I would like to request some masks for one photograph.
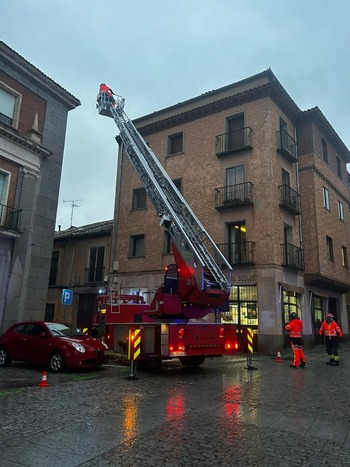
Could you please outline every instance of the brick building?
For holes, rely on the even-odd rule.
[[[14,322],[23,319],[43,319],[44,317],[58,198],[68,112],[81,104],[77,99],[4,43],[0,41],[0,333]]]
[[[302,112],[270,69],[254,76],[142,117],[134,122],[214,241],[218,244],[233,267],[232,286],[228,312],[222,314],[221,320],[255,328],[260,352],[273,353],[277,346],[289,345],[284,326],[292,311],[297,311],[304,321],[304,343],[311,346],[319,342],[316,336],[320,321],[328,310],[334,312],[347,335],[349,316],[345,293],[350,289],[350,282],[347,253],[350,222],[349,209],[349,185],[346,164],[350,162],[350,152],[318,108]],[[150,292],[163,282],[163,266],[172,261],[169,240],[160,227],[155,211],[120,144],[119,153],[115,216],[115,228],[112,257],[118,260],[118,286],[127,294],[135,289]]]
[[[92,318],[96,308],[96,298],[99,293],[106,291],[106,285],[110,282],[109,267],[113,220],[108,220],[78,227],[72,227],[55,233],[49,281],[49,287],[46,308],[45,319],[73,323],[81,328],[91,328]],[[62,305],[62,293],[63,289],[73,290],[73,305]]]

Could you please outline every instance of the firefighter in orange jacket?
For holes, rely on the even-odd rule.
[[[291,368],[305,368],[305,356],[303,351],[302,336],[303,323],[296,313],[290,313],[290,322],[286,324],[285,329],[289,332],[292,350],[293,350],[294,358],[293,365],[290,365]]]
[[[325,363],[334,366],[339,366],[339,355],[338,351],[339,341],[339,337],[342,337],[342,332],[339,326],[336,322],[332,313],[328,313],[320,328],[319,333],[320,337],[324,331],[326,345],[326,351],[329,357],[329,361]]]
[[[99,95],[97,99],[99,102],[99,99],[101,95],[101,93],[105,93],[107,97],[110,102],[115,102],[113,95],[115,95],[113,91],[109,86],[104,83],[101,83],[99,89]]]
[[[109,97],[113,95],[114,95],[114,93],[111,88],[104,83],[101,83],[100,86],[99,91],[102,92],[106,92]]]

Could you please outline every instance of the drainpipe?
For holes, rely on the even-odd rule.
[[[300,189],[299,170],[298,154],[298,150],[297,133],[296,128],[294,125],[294,139],[296,142],[296,161],[297,159],[296,166],[296,179],[297,191],[300,196]],[[301,214],[299,214],[298,217],[299,234],[300,244],[301,249],[303,245],[302,227],[301,218]]]

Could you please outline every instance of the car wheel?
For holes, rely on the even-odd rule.
[[[63,370],[64,366],[64,359],[63,355],[59,352],[58,351],[54,351],[51,355],[49,361],[49,367],[52,372],[59,372]]]
[[[4,367],[9,365],[11,361],[11,360],[9,356],[8,352],[5,347],[1,347],[0,350],[0,367]]]

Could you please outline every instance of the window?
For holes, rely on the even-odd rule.
[[[133,190],[133,194],[132,207],[133,210],[146,208],[146,192],[145,188],[139,188]]]
[[[49,281],[49,286],[56,285],[57,275],[58,271],[59,251],[53,251],[52,254],[50,270]]]
[[[226,124],[227,126],[227,133],[226,150],[230,150],[242,148],[246,146],[245,140],[244,123],[244,115],[243,113],[227,118]]]
[[[229,257],[228,259],[231,264],[238,264],[247,263],[249,256],[249,251],[247,248],[248,244],[246,238],[247,237],[246,226],[244,222],[233,224],[228,226],[229,252]]]
[[[326,237],[327,250],[328,258],[330,261],[334,261],[333,245],[333,241],[331,237],[327,236]]]
[[[129,257],[144,257],[145,255],[145,238],[143,234],[137,234],[139,235],[134,235],[130,236],[129,241]]]
[[[300,294],[297,293],[292,291],[288,291],[283,289],[283,314],[284,324],[288,323],[290,320],[290,314],[294,312],[295,314],[296,312],[300,318],[301,314],[301,305]]]
[[[282,185],[290,186],[290,176],[289,172],[282,168]]]
[[[324,207],[328,210],[330,210],[330,205],[329,192],[327,188],[323,187],[323,203]]]
[[[55,308],[55,304],[48,303],[46,304],[45,313],[45,321],[54,321]]]
[[[250,326],[257,329],[258,325],[258,313],[257,292],[257,288],[255,285],[249,286],[246,285],[242,286],[232,286],[229,298],[229,312],[222,312],[222,323],[233,323],[239,326]]]
[[[168,231],[164,231],[163,246],[163,254],[170,254],[171,252],[171,237]]]
[[[348,268],[348,263],[347,248],[344,246],[342,246],[341,251],[342,259],[342,263],[343,267]]]
[[[1,122],[14,127],[17,128],[19,112],[20,100],[20,95],[16,92],[4,84],[2,82],[0,85],[0,122]]]
[[[179,192],[182,193],[182,178],[178,178],[180,179],[173,179],[172,181],[177,189],[178,189]]]
[[[171,155],[179,153],[183,151],[183,132],[179,132],[179,133],[172,135],[171,134],[168,138],[168,150],[166,154]]]
[[[0,204],[6,205],[7,201],[8,191],[9,186],[10,174],[6,172],[0,171]]]
[[[103,278],[103,274],[104,254],[105,246],[101,246],[99,247],[91,247],[90,250],[89,260],[88,275],[87,282],[102,282]]]
[[[280,118],[279,124],[280,128],[280,144],[281,148],[289,149],[290,143],[289,145],[288,136],[288,126],[286,121],[281,117]]]
[[[337,167],[337,173],[340,178],[342,178],[342,169],[341,160],[337,155],[336,159]]]
[[[322,146],[322,156],[325,162],[328,163],[328,149],[326,141],[322,138],[321,140]]]
[[[244,183],[245,181],[245,166],[243,165],[238,165],[240,166],[233,167],[226,170],[226,185],[229,186]]]
[[[322,298],[318,296],[313,294],[312,298],[313,306],[314,326],[315,335],[318,337],[318,332],[321,325],[324,319],[324,313],[322,303]]]
[[[36,323],[31,323],[27,325],[27,335],[29,335],[39,337],[41,333],[45,332],[45,328],[41,325]]]
[[[244,191],[248,189],[245,184],[245,165],[238,165],[240,166],[233,167],[226,170],[226,197],[225,199],[230,201],[240,199],[238,200],[243,200],[249,196]]]
[[[344,210],[343,203],[340,201],[338,201],[338,209],[339,221],[340,219],[343,223],[344,221]]]

